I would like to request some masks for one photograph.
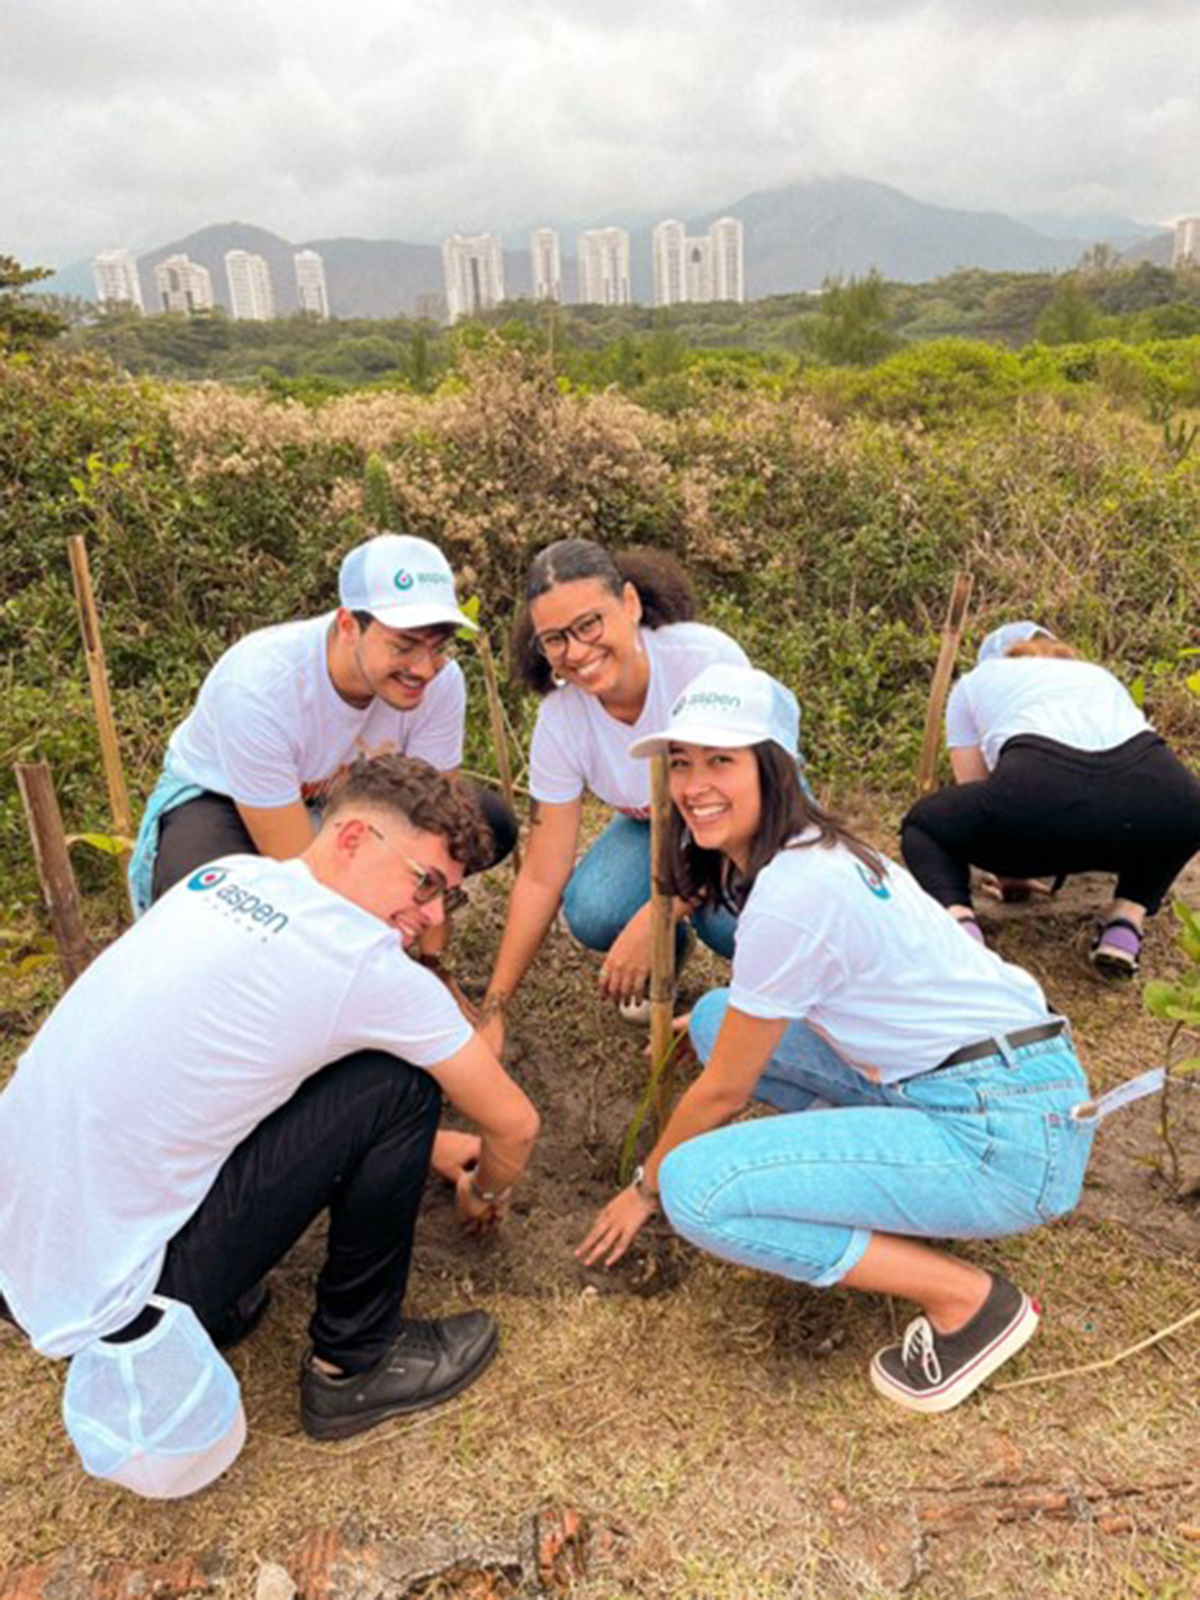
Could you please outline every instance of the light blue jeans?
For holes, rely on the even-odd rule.
[[[1087,1083],[1067,1033],[971,1062],[926,1073],[890,1086],[876,1085],[852,1068],[803,1023],[791,1024],[756,1087],[755,1096],[786,1114],[717,1129],[675,1148],[658,1171],[662,1203],[672,1226],[696,1246],[722,1258],[825,1288],[841,1280],[860,1260],[873,1231],[930,1238],[987,1238],[1025,1231],[1073,1209],[1080,1193],[1095,1125],[1071,1120],[1070,1110],[1088,1098]],[[691,1014],[691,1036],[700,1059],[707,1062],[729,1001],[727,989],[707,993]]]
[[[563,908],[573,936],[589,949],[607,951],[637,911],[648,902],[650,894],[650,822],[618,815],[603,831],[569,878],[563,897]],[[709,948],[728,959],[732,957],[736,919],[728,910],[703,907],[690,918],[699,937]],[[677,935],[677,957],[681,957],[687,938],[681,923]]]

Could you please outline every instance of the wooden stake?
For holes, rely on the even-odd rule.
[[[652,1065],[659,1073],[655,1102],[657,1130],[662,1131],[673,1103],[674,1077],[672,1020],[675,994],[675,920],[673,914],[673,897],[667,883],[667,838],[671,804],[669,796],[667,759],[663,754],[652,757],[651,862],[651,901],[652,935],[650,997],[651,1001],[650,1045]]]
[[[44,761],[32,764],[17,764],[15,769],[52,930],[58,949],[60,965],[65,985],[69,986],[87,966],[91,956],[83,923],[80,899],[49,767]]]
[[[113,833],[118,839],[129,840],[131,836],[130,806],[112,708],[105,656],[92,584],[85,539],[81,534],[68,537],[68,548],[72,575],[109,799]],[[124,850],[116,859],[123,865],[125,854]]]
[[[515,796],[509,750],[493,657],[489,638],[481,628],[474,639],[483,670],[489,709],[493,741],[502,792],[506,802],[515,815]],[[521,866],[521,853],[519,842],[514,848],[512,855],[514,870],[519,873]]]
[[[943,632],[942,642],[931,686],[926,715],[924,735],[917,776],[917,792],[919,798],[933,790],[941,737],[941,723],[963,629],[972,587],[972,579],[970,573],[958,573],[955,577]]]

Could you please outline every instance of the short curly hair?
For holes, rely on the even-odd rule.
[[[493,839],[477,800],[459,779],[442,773],[424,760],[392,753],[370,758],[359,758],[334,782],[325,811],[327,819],[355,805],[371,806],[397,813],[414,829],[444,838],[451,857],[469,872],[489,864],[493,853]]]

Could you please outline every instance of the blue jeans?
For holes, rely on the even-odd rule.
[[[574,871],[564,891],[563,908],[573,936],[589,949],[607,951],[637,911],[648,902],[650,894],[650,822],[619,815],[607,826]],[[702,907],[690,918],[699,937],[710,949],[728,959],[732,957],[736,919],[728,910]],[[682,956],[687,936],[681,923],[677,933],[677,959]]]
[[[1073,1209],[1080,1192],[1095,1125],[1071,1120],[1070,1110],[1088,1098],[1087,1082],[1066,1034],[953,1067],[937,1069],[889,1086],[873,1084],[802,1023],[791,1024],[756,1087],[755,1097],[787,1114],[717,1129],[675,1148],[658,1171],[662,1203],[675,1230],[700,1248],[720,1257],[824,1288],[839,1281],[860,1261],[873,1231],[923,1238],[986,1238],[1025,1231]],[[692,1012],[691,1037],[702,1062],[708,1060],[729,1000],[727,989],[708,993]]]

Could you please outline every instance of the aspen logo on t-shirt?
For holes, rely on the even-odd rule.
[[[287,927],[289,919],[285,913],[252,891],[227,880],[229,875],[227,869],[205,868],[197,871],[187,881],[188,889],[194,891],[215,891],[212,903],[218,904],[225,917],[242,919],[236,924],[248,932],[258,932],[262,941],[269,935],[277,935]]]
[[[875,897],[882,900],[891,899],[891,891],[878,873],[870,871],[863,863],[855,862],[856,869],[863,882]]]

